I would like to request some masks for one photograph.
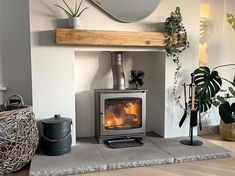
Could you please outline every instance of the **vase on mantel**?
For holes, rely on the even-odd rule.
[[[68,17],[68,24],[70,28],[74,29],[78,29],[80,26],[80,17]]]

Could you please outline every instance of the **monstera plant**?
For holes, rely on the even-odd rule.
[[[235,93],[234,89],[235,85],[235,75],[233,81],[230,81],[224,78],[220,77],[218,72],[216,70],[217,68],[230,66],[234,66],[235,64],[227,64],[229,65],[224,65],[216,67],[212,71],[207,67],[206,66],[197,68],[193,73],[194,82],[196,86],[196,108],[200,113],[208,111],[212,106],[212,105],[217,106],[219,106],[219,111],[222,119],[225,121],[229,122],[231,118],[231,114],[235,105],[230,106],[230,104],[226,101],[226,97],[219,96],[218,94],[221,90],[222,82],[224,81],[228,82],[233,86],[228,89],[230,92],[231,96],[228,95],[227,98],[235,97]]]

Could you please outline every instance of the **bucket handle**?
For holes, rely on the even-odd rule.
[[[42,133],[41,134],[43,138],[50,142],[54,143],[58,143],[64,140],[70,136],[72,132],[72,130],[68,130],[70,131],[66,134],[66,136],[60,139],[50,139],[48,138],[44,135],[42,130],[41,129]],[[73,123],[71,122],[72,127],[73,125]]]
[[[46,137],[42,134],[42,137],[48,141],[54,143],[58,143],[64,140],[70,136],[71,134],[71,129],[66,136],[60,139],[50,139]]]

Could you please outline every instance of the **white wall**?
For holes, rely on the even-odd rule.
[[[158,51],[159,48],[111,47],[87,47],[61,46],[55,45],[54,29],[59,26],[64,26],[65,22],[63,19],[66,16],[52,4],[62,2],[59,0],[54,0],[50,1],[44,0],[30,0],[30,20],[32,67],[33,101],[34,108],[39,120],[40,119],[51,117],[55,113],[60,113],[64,116],[71,117],[75,123],[75,86],[75,74],[81,70],[74,71],[76,64],[81,63],[87,58],[94,69],[97,64],[96,58],[101,56],[105,53],[99,52],[98,53],[80,52],[79,51],[135,51]],[[120,23],[112,19],[87,2],[84,4],[89,6],[89,10],[82,15],[81,28],[92,29],[115,30],[120,31],[157,31],[162,30],[162,26],[158,23],[162,23],[177,6],[181,7],[185,25],[188,31],[188,35],[191,46],[182,56],[181,60],[184,67],[182,71],[184,80],[189,80],[190,73],[195,69],[198,64],[199,22],[199,10],[200,0],[190,1],[180,0],[162,1],[154,13],[144,20],[136,23]],[[158,123],[149,126],[148,128],[159,130],[162,136],[167,137],[179,136],[188,134],[188,127],[186,123],[182,129],[178,128],[178,123],[184,111],[176,107],[172,96],[173,82],[175,67],[171,59],[166,58],[165,63],[161,62],[161,66],[165,65],[165,77],[166,81],[163,87],[165,87],[165,111],[160,113],[162,120]],[[88,136],[93,133],[93,129],[85,130],[85,125],[82,131],[77,131],[83,136]],[[85,117],[85,114],[88,110],[82,107],[86,106],[77,102],[81,111],[80,113]],[[77,125],[90,123],[84,119],[79,121],[81,117],[77,117]],[[150,70],[154,68],[149,59],[145,68]],[[93,87],[81,84],[84,91]],[[91,78],[95,75],[95,71],[91,70],[92,74],[87,76]],[[179,95],[183,90],[179,85]],[[147,61],[136,62],[137,65]],[[148,81],[152,81],[155,77],[148,79]],[[75,68],[79,69],[80,65]],[[75,65],[75,57],[77,62]],[[75,56],[78,51],[78,56]],[[75,137],[75,132],[72,136]],[[92,105],[90,100],[90,107]],[[133,56],[137,56],[135,53]]]
[[[164,136],[164,127],[165,111],[164,113],[165,105],[165,90],[166,76],[165,72],[166,66],[166,61],[165,52],[147,52],[149,53],[143,52],[136,52],[132,53],[129,53],[130,57],[131,60],[132,58],[132,68],[135,69],[139,69],[144,71],[145,73],[144,84],[143,88],[147,89],[146,104],[147,104],[146,111],[146,130],[149,131],[153,131],[160,135]]]
[[[29,29],[29,7],[28,0],[17,0],[19,1],[11,0],[1,0],[0,3],[0,70],[0,86],[7,86],[9,90],[3,93],[5,101],[9,95],[18,94],[22,95],[24,99],[26,104],[32,104],[31,85],[31,67]],[[1,102],[1,94],[0,96],[0,104]]]
[[[112,88],[112,74],[110,68],[110,52],[94,52],[90,51],[88,52],[76,52],[75,58],[76,66],[75,76],[76,80],[75,82],[76,88],[76,111],[77,133],[77,137],[81,137],[94,136],[95,132],[94,131],[95,124],[94,103],[94,94],[93,89],[100,88]],[[123,60],[126,66],[127,60]]]
[[[202,0],[202,4],[209,4],[210,8],[208,23],[207,29],[209,30],[206,40],[208,44],[207,52],[208,56],[208,61],[205,65],[212,69],[217,66],[224,64],[235,63],[235,55],[234,51],[235,45],[234,40],[235,42],[235,31],[232,30],[232,26],[227,22],[226,17],[226,13],[231,13],[235,15],[235,0],[219,0],[215,1],[211,0]],[[219,125],[220,119],[218,112],[218,108],[213,107],[210,111],[204,114],[203,119],[204,133],[211,132],[213,126]],[[222,68],[218,70],[221,77],[228,78],[226,79],[232,80],[235,73],[234,66],[232,70],[232,67]],[[230,85],[223,82],[223,89],[228,89],[226,88]]]
[[[55,9],[52,1],[45,1],[37,0],[39,1],[30,0],[30,24],[31,46],[32,79],[32,94],[34,110],[37,116],[38,121],[39,120],[51,117],[55,114],[60,114],[64,117],[72,118],[75,126],[75,99],[74,76],[74,48],[56,46],[55,43],[54,33],[56,18],[55,14],[50,9]],[[75,130],[73,130],[73,144],[75,144]]]

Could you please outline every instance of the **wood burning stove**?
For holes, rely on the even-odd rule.
[[[143,140],[145,136],[146,107],[146,90],[133,90],[127,89],[123,90],[105,89],[96,89],[95,92],[95,135],[98,143],[102,143],[107,140],[118,139],[122,139],[137,138]]]
[[[122,52],[112,52],[111,55],[111,66],[114,80],[113,83],[113,89],[95,89],[95,135],[98,143],[108,143],[112,147],[135,146],[139,144],[141,145],[145,135],[146,106],[146,90],[142,90],[126,89],[125,84],[125,77],[123,69],[123,56]]]

